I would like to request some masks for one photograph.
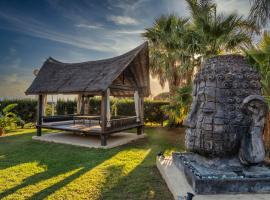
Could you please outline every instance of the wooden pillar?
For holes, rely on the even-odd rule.
[[[38,107],[37,111],[38,109],[37,116],[37,136],[41,136],[42,134],[42,130],[41,126],[42,124],[42,120],[43,104],[43,99],[42,95],[38,95]]]
[[[80,114],[82,115],[86,114],[84,113],[85,109],[85,95],[82,95],[81,100],[81,109]]]
[[[79,94],[77,96],[77,115],[81,114],[82,100],[82,96],[83,95]]]
[[[100,133],[101,140],[101,144],[102,146],[106,146],[107,144],[107,136],[106,132],[107,118],[107,101],[108,95],[107,97],[107,92],[105,91],[106,92],[102,92],[101,109],[101,135]]]
[[[42,116],[46,116],[46,110],[47,102],[47,98],[48,98],[46,94],[43,94],[42,97],[43,101],[42,99],[43,103],[42,105],[43,107],[42,112]]]
[[[90,98],[88,94],[86,97],[85,95],[84,102],[84,113],[85,115],[89,115],[89,102]]]
[[[140,135],[144,133],[144,129],[143,131],[144,127],[144,100],[143,96],[140,95],[139,100],[139,111],[140,121],[140,125],[137,129],[137,135]]]
[[[141,124],[144,125],[144,97],[142,97],[140,98],[141,102],[140,112],[141,116],[140,114],[141,121]]]

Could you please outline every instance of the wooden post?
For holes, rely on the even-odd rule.
[[[81,108],[80,115],[84,115],[85,113],[84,114],[85,108],[85,95],[82,95],[81,100]]]
[[[139,111],[140,121],[140,125],[137,129],[137,135],[140,135],[144,133],[143,126],[144,128],[144,100],[143,96],[140,95],[139,100]]]
[[[107,101],[108,95],[107,97],[107,92],[105,91],[106,92],[102,92],[101,109],[101,135],[100,133],[101,141],[101,146],[106,146],[107,144],[107,136],[106,132],[107,116],[106,117],[107,109]]]
[[[87,95],[86,97],[85,95],[84,102],[84,113],[85,115],[89,115],[89,95]]]
[[[82,100],[82,95],[80,94],[78,94],[77,99],[77,115],[80,115],[81,114]]]
[[[42,95],[38,95],[38,105],[37,120],[37,136],[41,136],[42,134],[42,130],[41,126],[42,124],[42,120],[43,104],[43,99]]]

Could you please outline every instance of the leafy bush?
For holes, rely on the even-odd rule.
[[[4,100],[1,102],[0,109],[7,105],[11,103],[16,103],[17,105],[13,111],[16,115],[26,122],[35,122],[37,114],[37,101],[30,99],[24,99],[18,100]],[[146,123],[158,123],[162,125],[165,118],[165,114],[161,107],[170,103],[166,101],[154,100],[145,99],[144,108],[144,118]],[[112,116],[119,115],[135,115],[135,107],[133,99],[129,98],[111,98],[111,112]],[[67,100],[59,99],[55,107],[55,114],[58,115],[72,114],[76,113],[76,107],[77,105],[76,100]],[[93,114],[98,115],[100,114],[101,98],[99,97],[95,97],[89,99],[90,113]],[[46,114],[51,116],[51,103],[47,103]]]
[[[57,101],[56,108],[56,113],[59,115],[74,114],[76,111],[76,105],[77,105],[75,100],[66,100],[66,101],[62,99],[60,99]]]
[[[36,127],[34,123],[30,122],[28,123],[26,123],[23,127],[23,128],[30,129],[35,128]]]
[[[145,99],[144,106],[144,120],[147,124],[148,122],[153,123],[158,123],[162,125],[163,125],[163,121],[165,120],[165,114],[161,107],[170,103],[166,101],[160,101]],[[114,116],[118,115],[123,116],[128,116],[135,115],[135,107],[134,100],[130,98],[111,98],[111,115]],[[75,113],[76,111],[76,103],[75,99],[74,101],[69,100],[67,101],[61,100],[57,102],[56,110],[58,115],[71,114]],[[100,108],[101,104],[101,98],[99,97],[93,97],[95,98],[90,98],[89,103],[90,109],[90,113],[95,115],[99,115],[101,110]],[[69,109],[70,111],[67,110]]]
[[[11,111],[18,105],[16,104],[9,104],[0,111],[0,128],[5,130],[7,128],[16,128],[18,124],[23,125],[24,123],[25,122],[14,113]]]
[[[0,110],[1,110],[5,107],[11,104],[17,104],[17,106],[13,109],[13,113],[15,114],[23,120],[23,121],[28,122],[34,122],[36,121],[37,111],[37,101],[33,99],[11,99],[13,100],[7,99],[3,99],[5,100],[0,101]]]
[[[192,95],[191,97],[192,87],[190,86],[186,86],[176,90],[176,94],[174,97],[173,96],[169,105],[162,106],[162,110],[168,115],[169,122],[169,126],[177,126],[182,125],[184,119],[187,115],[189,110],[190,105],[192,101]]]

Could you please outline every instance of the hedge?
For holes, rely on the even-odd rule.
[[[11,100],[7,99],[3,99],[5,100],[0,101],[0,110],[1,110],[5,107],[10,104],[16,104],[18,105],[14,108],[13,112],[23,120],[26,122],[32,122],[36,121],[36,115],[37,117],[36,111],[37,105],[37,101],[33,99],[15,99]]]
[[[7,105],[13,103],[19,104],[13,111],[19,116],[26,122],[34,122],[36,119],[36,113],[37,101],[29,99],[21,99],[19,100],[4,100],[0,102],[1,106],[0,107],[1,109]],[[146,99],[144,105],[144,117],[146,123],[158,123],[162,125],[166,117],[161,107],[168,104],[168,102],[164,101],[150,100]],[[111,103],[111,115],[122,115],[124,116],[135,115],[134,100],[127,98],[120,99],[112,98]],[[76,113],[76,100],[63,100],[61,99],[57,101],[56,108],[56,114],[59,115],[71,114]],[[100,98],[96,97],[97,98],[91,98],[89,102],[90,104],[90,113],[95,114],[100,114],[100,106],[101,102]],[[47,113],[51,113],[51,105],[50,103],[47,109]]]

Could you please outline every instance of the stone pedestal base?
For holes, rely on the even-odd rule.
[[[207,159],[196,154],[190,153],[173,153],[172,158],[174,163],[178,168],[178,169],[184,173],[188,182],[197,194],[218,194],[241,193],[270,193],[270,168],[264,164],[259,165],[255,166],[247,167],[240,164],[237,158],[225,159]]]

